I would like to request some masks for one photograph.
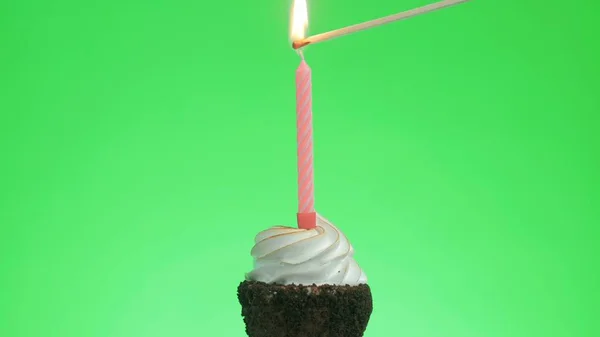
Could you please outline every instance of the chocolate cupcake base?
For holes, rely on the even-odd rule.
[[[372,312],[372,296],[369,286],[365,284],[355,286],[321,285],[281,285],[250,281],[243,281],[238,288],[238,298],[242,308],[242,314],[246,327],[246,331],[249,337],[362,337]]]

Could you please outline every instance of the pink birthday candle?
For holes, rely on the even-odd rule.
[[[316,214],[314,208],[314,181],[313,150],[312,106],[311,79],[311,70],[303,58],[296,72],[297,129],[298,185],[298,227],[308,229],[316,227]]]

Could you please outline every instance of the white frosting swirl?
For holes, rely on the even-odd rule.
[[[363,284],[367,282],[366,276],[353,258],[354,252],[353,248],[342,232],[323,217],[317,214],[317,227],[308,230],[281,226],[276,226],[261,232],[255,238],[255,245],[250,253],[254,259],[254,269],[246,275],[246,279],[268,283],[308,285],[312,284],[353,285]]]

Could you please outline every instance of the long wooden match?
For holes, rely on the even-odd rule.
[[[309,44],[313,44],[356,32],[393,22],[406,19],[423,14],[466,2],[470,0],[445,0],[436,3],[417,8],[385,17],[362,23],[324,33],[308,37],[300,40],[294,41],[292,45],[294,49],[299,49]]]

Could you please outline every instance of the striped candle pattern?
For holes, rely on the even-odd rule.
[[[296,72],[296,98],[297,104],[296,108],[297,116],[297,140],[298,172],[298,214],[314,213],[314,202],[313,147],[312,108],[311,77],[311,69],[303,59]]]

